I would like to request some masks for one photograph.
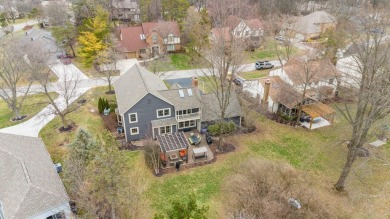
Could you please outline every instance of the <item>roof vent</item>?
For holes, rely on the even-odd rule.
[[[184,94],[183,90],[179,90],[179,95],[182,99],[184,96]]]

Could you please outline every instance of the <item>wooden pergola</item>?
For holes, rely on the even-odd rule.
[[[317,102],[313,103],[305,105],[302,106],[302,111],[309,115],[312,119],[310,121],[310,129],[311,129],[313,121],[314,118],[319,117],[323,117],[330,121],[331,125],[332,124],[335,116],[336,111],[334,109],[327,105],[320,102]]]

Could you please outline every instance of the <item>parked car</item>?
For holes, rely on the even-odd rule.
[[[238,77],[234,77],[233,82],[234,83],[238,86],[241,87],[243,86],[244,80],[243,79]]]
[[[258,70],[266,69],[270,69],[274,67],[275,66],[268,61],[257,61],[255,64],[255,68]]]
[[[60,59],[61,63],[64,63],[62,64],[67,65],[71,64],[71,59],[69,58],[62,58]]]

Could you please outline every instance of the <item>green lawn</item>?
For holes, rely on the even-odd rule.
[[[30,118],[35,115],[45,107],[49,104],[47,98],[44,94],[40,93],[41,94],[28,95],[25,100],[20,113],[23,115],[29,115],[29,119]],[[12,117],[14,117],[13,111],[9,109],[6,103],[2,100],[0,100],[0,128],[8,127],[14,125],[18,124],[27,120],[25,120],[17,122],[12,122],[10,121]],[[58,94],[53,92],[51,95],[54,98],[58,96]]]
[[[146,68],[153,72],[161,72],[179,70],[186,70],[204,67],[198,64],[194,63],[189,55],[181,53],[176,53],[178,54],[173,54],[167,55],[158,59],[150,61],[147,63],[145,63]]]
[[[261,78],[265,76],[269,75],[269,72],[275,69],[267,69],[263,70],[256,70],[248,72],[243,72],[238,75],[247,80],[251,80]]]
[[[257,122],[258,130],[250,134],[239,134],[229,137],[225,140],[238,146],[235,152],[224,155],[218,155],[216,163],[164,175],[160,177],[154,177],[145,164],[142,151],[130,152],[122,152],[127,154],[127,163],[132,173],[137,175],[137,183],[142,194],[141,201],[148,204],[142,209],[149,211],[149,215],[158,212],[164,212],[169,206],[170,200],[180,199],[193,192],[197,195],[198,203],[210,206],[207,218],[226,218],[224,206],[226,197],[223,188],[225,180],[235,172],[238,165],[252,158],[273,160],[289,163],[308,179],[306,185],[315,190],[328,201],[327,205],[335,217],[352,218],[365,218],[366,212],[370,212],[370,218],[382,217],[390,203],[390,197],[386,196],[374,197],[381,194],[383,190],[375,190],[370,187],[385,188],[390,179],[387,166],[379,165],[370,166],[372,172],[366,172],[357,168],[348,181],[348,190],[346,194],[339,195],[331,189],[335,182],[345,161],[346,149],[344,145],[334,144],[339,140],[347,138],[350,133],[350,128],[346,121],[338,114],[333,125],[320,129],[310,131],[302,128],[296,128],[276,123],[259,115]],[[105,88],[95,88],[83,96],[89,101],[81,108],[68,117],[79,126],[87,129],[94,135],[98,135],[104,128],[103,122],[97,113],[90,113],[91,108],[96,110],[98,97],[103,96],[113,100],[114,95],[108,96],[104,94]],[[57,130],[61,123],[57,117],[43,129],[40,134],[55,162],[61,161],[66,152],[65,146],[58,146],[72,141],[75,131],[61,135]],[[390,146],[378,149],[379,154],[386,154],[390,153]],[[361,166],[367,160],[359,158],[354,166]],[[367,206],[368,201],[373,205]]]
[[[69,121],[74,122],[77,128],[82,128],[86,129],[90,132],[95,136],[100,134],[105,128],[102,120],[98,114],[97,105],[99,97],[103,97],[107,99],[111,103],[115,102],[115,95],[106,95],[105,92],[109,89],[106,87],[98,87],[90,90],[82,96],[79,98],[88,100],[85,104],[74,112],[68,115],[67,118]],[[58,116],[47,125],[43,128],[39,134],[45,143],[52,158],[54,162],[61,162],[64,157],[66,153],[66,148],[62,145],[72,142],[74,135],[77,131],[73,131],[69,133],[60,133],[58,130],[62,125]],[[95,112],[91,112],[91,110],[95,110]]]
[[[278,59],[278,58],[275,47],[277,42],[273,40],[264,43],[263,47],[261,47],[252,52],[250,51],[245,51],[244,54],[244,62],[247,63],[252,63],[261,60],[274,60]],[[291,56],[297,56],[301,54],[301,51],[294,47],[293,49],[292,47],[292,52]],[[280,49],[283,49],[282,46],[279,45]]]

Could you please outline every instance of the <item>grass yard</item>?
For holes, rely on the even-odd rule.
[[[85,67],[83,63],[82,62],[82,58],[78,56],[72,58],[72,63],[78,68],[87,76],[91,78],[98,77],[102,77],[102,75],[98,73],[94,67],[93,66],[89,67]]]
[[[161,72],[179,70],[186,70],[198,68],[203,67],[194,63],[192,63],[191,58],[189,55],[181,53],[177,53],[175,54],[171,54],[149,62],[145,64],[146,68],[153,72]]]
[[[38,94],[28,95],[25,100],[21,110],[21,115],[29,115],[29,118],[27,118],[27,120],[36,114],[49,104],[47,97],[43,94],[42,93]],[[15,125],[20,123],[26,121],[26,119],[21,121],[16,122],[12,122],[10,121],[14,115],[11,109],[9,109],[6,103],[2,100],[0,100],[0,128],[3,128]],[[58,96],[58,94],[53,92],[51,95],[54,98]]]
[[[311,131],[301,128],[295,128],[279,124],[269,120],[259,114],[257,125],[257,130],[250,134],[239,134],[229,137],[225,140],[238,146],[235,152],[224,155],[219,155],[215,163],[157,177],[153,176],[151,170],[146,167],[142,151],[127,152],[127,163],[133,174],[137,175],[135,184],[139,186],[142,202],[147,204],[142,209],[146,210],[148,215],[152,215],[156,212],[164,212],[169,206],[170,201],[180,199],[193,192],[195,193],[200,204],[209,206],[208,218],[229,218],[224,208],[226,197],[223,188],[225,180],[237,171],[237,166],[251,158],[275,160],[288,163],[298,170],[307,179],[306,184],[311,189],[315,189],[327,202],[327,206],[335,217],[346,218],[382,218],[387,212],[387,208],[390,204],[390,197],[382,193],[390,190],[388,166],[379,162],[364,158],[358,158],[353,172],[348,180],[347,191],[341,194],[336,193],[332,188],[338,177],[341,169],[345,161],[346,147],[335,143],[348,137],[350,128],[346,121],[339,114],[336,118],[334,125]],[[78,127],[87,129],[94,135],[101,133],[104,128],[103,122],[97,113],[90,113],[91,108],[97,110],[97,103],[98,97],[103,96],[112,100],[115,96],[108,96],[104,94],[105,88],[97,88],[90,91],[81,98],[87,98],[87,103],[77,111],[69,115],[69,119],[76,122]],[[56,118],[43,129],[40,134],[55,162],[61,161],[66,151],[65,147],[58,146],[72,141],[76,132],[60,134],[57,130],[61,122]],[[376,149],[378,156],[383,156],[390,152],[390,148],[388,144],[384,147]],[[361,167],[365,164],[369,164],[366,169]]]
[[[272,69],[258,70],[256,70],[247,72],[243,72],[239,74],[239,76],[247,80],[251,80],[261,78],[270,74],[268,73],[273,70],[275,70],[275,68]]]
[[[79,98],[88,100],[84,105],[72,113],[67,116],[68,121],[73,121],[78,128],[83,128],[89,131],[94,136],[98,135],[105,129],[103,121],[98,114],[97,105],[99,97],[105,97],[111,104],[115,99],[115,95],[106,95],[105,92],[109,89],[106,87],[98,87],[90,90],[82,96]],[[39,135],[43,140],[54,162],[61,162],[64,157],[66,153],[66,149],[63,145],[72,142],[76,131],[73,131],[69,133],[59,133],[58,128],[62,126],[59,116],[58,116],[42,129]],[[95,112],[91,112],[91,110],[95,110]]]
[[[252,63],[261,60],[275,60],[278,58],[275,49],[275,44],[279,42],[275,42],[272,38],[272,40],[265,42],[263,47],[256,50],[252,52],[250,51],[245,51],[244,54],[244,62],[247,63]],[[296,56],[301,55],[301,51],[298,49],[294,47],[293,49],[292,47],[292,52],[291,56]]]

